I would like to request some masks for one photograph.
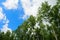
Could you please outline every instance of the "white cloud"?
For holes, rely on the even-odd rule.
[[[2,12],[2,8],[0,6],[0,20],[2,20],[4,18],[4,14]]]
[[[11,32],[13,31],[9,28],[8,27],[9,21],[6,17],[6,15],[3,20],[4,25],[2,26],[1,31],[2,32],[6,33],[8,30]]]
[[[7,9],[17,9],[18,5],[18,0],[6,0],[6,1],[2,3]]]
[[[8,27],[9,20],[7,19],[5,14],[3,12],[2,8],[0,6],[0,21],[4,20],[3,21],[4,25],[3,25],[1,29],[0,28],[1,32],[2,32],[6,33],[8,29],[11,33],[13,31],[9,28]]]
[[[27,0],[21,0],[22,6],[24,10],[25,14],[23,17],[24,20],[26,17],[26,16],[30,16],[31,15],[36,16],[38,11],[39,6],[41,6],[42,2],[47,1],[49,1],[47,2],[51,5],[55,5],[56,4],[56,0],[31,0],[33,1]]]
[[[9,28],[8,27],[9,20],[7,20],[5,24],[4,23],[2,30],[1,28],[1,32],[4,32],[5,33],[9,30],[11,32],[13,31]]]

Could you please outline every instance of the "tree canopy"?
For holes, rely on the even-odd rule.
[[[23,24],[19,26],[18,27],[16,30],[11,33],[9,31],[5,33],[4,32],[0,32],[0,40],[60,40],[60,0],[58,0],[56,4],[53,6],[49,5],[48,2],[46,2],[42,3],[41,7],[38,8],[38,13],[36,17],[32,16],[32,15],[26,20],[25,20]]]

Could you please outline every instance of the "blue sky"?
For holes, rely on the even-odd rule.
[[[41,6],[42,2],[48,1],[48,4],[53,6],[54,5],[55,5],[57,1],[55,0],[0,0],[0,30],[3,32],[7,32],[7,30],[11,30],[9,31],[16,30],[17,29],[19,25],[20,25],[31,15],[35,16],[35,18],[38,12],[38,8]],[[53,3],[53,1],[54,1],[54,2]]]
[[[24,20],[21,18],[19,17],[24,15],[24,10],[23,10],[20,0],[18,3],[18,8],[16,9],[7,9],[3,6],[5,5],[2,5],[2,1],[3,2],[7,0],[0,0],[0,7],[2,7],[3,11],[3,12],[6,16],[9,21],[9,25],[8,23],[9,26],[7,26],[13,30],[17,29],[18,26],[22,24]],[[4,24],[1,20],[0,25],[0,27],[1,29]]]

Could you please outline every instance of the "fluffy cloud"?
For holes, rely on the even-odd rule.
[[[2,3],[7,9],[16,9],[18,6],[18,0],[6,0],[6,1]]]
[[[36,16],[38,11],[38,7],[41,6],[42,2],[47,1],[48,1],[49,4],[53,6],[54,5],[56,4],[56,0],[21,0],[22,6],[24,10],[25,14],[23,17],[24,20],[26,17],[31,15]]]
[[[2,30],[1,28],[1,32],[4,32],[5,33],[9,30],[11,32],[13,31],[9,28],[8,27],[9,20],[7,20],[5,24],[4,23]]]
[[[0,20],[4,19],[4,14],[2,12],[2,8],[0,6]]]
[[[3,25],[1,29],[0,28],[1,32],[3,32],[5,33],[9,30],[11,32],[13,31],[9,28],[8,27],[9,20],[7,19],[5,14],[3,12],[1,6],[0,8],[0,21],[4,20],[3,21],[4,25]]]

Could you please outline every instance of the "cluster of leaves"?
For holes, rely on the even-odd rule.
[[[15,30],[15,34],[13,33],[11,33],[7,32],[6,34],[2,33],[0,33],[1,37],[0,35],[0,40],[8,40],[6,39],[11,40],[60,40],[60,0],[58,0],[56,4],[57,5],[51,6],[50,4],[49,6],[47,2],[43,3],[42,4],[40,8],[39,6],[37,17],[35,17],[31,15],[23,24],[19,26],[17,30]]]
[[[16,31],[18,36],[19,36],[19,40],[60,40],[60,31],[59,33],[60,29],[60,0],[57,0],[59,1],[55,4],[57,5],[52,6],[47,3],[48,2],[42,3],[42,5],[43,6],[39,7],[37,17],[35,17],[31,15],[30,18],[29,18],[20,26],[19,27]],[[37,23],[37,27],[36,25]],[[18,33],[18,31],[19,31],[19,32]],[[21,38],[20,39],[20,37],[21,37]]]
[[[16,40],[16,34],[14,33],[12,33],[8,30],[6,33],[2,32],[0,32],[0,40]]]

